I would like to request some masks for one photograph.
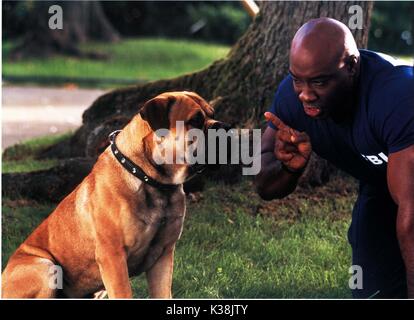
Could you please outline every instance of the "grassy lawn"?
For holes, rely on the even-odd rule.
[[[173,289],[173,295],[177,298],[351,298],[347,284],[349,278],[348,269],[351,264],[351,251],[346,238],[352,205],[356,195],[354,182],[348,178],[335,176],[332,181],[323,187],[310,190],[301,189],[285,199],[263,202],[254,192],[251,180],[246,178],[239,184],[231,186],[209,182],[203,194],[197,194],[194,200],[188,200],[187,214],[181,239],[177,243]],[[35,227],[54,209],[55,205],[50,203],[41,204],[23,199],[13,200],[5,198],[2,204],[2,256],[3,268],[11,254]],[[13,153],[9,153],[6,158],[9,172],[33,170],[24,166],[25,161],[30,164],[30,151],[27,158],[23,155],[12,157]],[[145,276],[142,275],[132,280],[135,298],[148,298]],[[39,148],[52,141],[44,139],[29,143]],[[16,160],[11,159],[17,159],[21,166],[13,166]],[[19,147],[31,150],[28,146],[23,145]]]
[[[201,199],[196,202],[188,202],[187,215],[182,236],[177,244],[173,288],[173,295],[177,298],[350,298],[350,293],[347,287],[351,253],[346,238],[346,234],[353,197],[348,195],[336,196],[331,198],[323,197],[325,191],[318,190],[319,195],[310,199],[300,192],[286,200],[267,203],[263,206],[261,201],[252,191],[251,181],[246,180],[239,185],[227,186],[220,184],[209,184]],[[5,199],[2,208],[3,237],[2,246],[3,269],[9,256],[26,237],[54,208],[54,204],[35,204],[23,200],[15,201]],[[141,275],[133,280],[134,297],[148,297],[145,276]],[[293,207],[289,202],[297,203]]]
[[[95,42],[82,45],[81,49],[85,51],[97,51],[109,55],[109,60],[83,59],[61,56],[42,59],[31,59],[15,62],[8,61],[8,55],[15,43],[10,41],[5,41],[2,48],[3,58],[3,74],[10,76],[55,76],[70,77],[130,79],[134,80],[138,79],[151,81],[161,79],[170,78],[204,68],[217,59],[224,58],[230,50],[229,46],[199,42],[187,40],[156,38],[129,38],[116,43],[103,43]],[[413,61],[412,57],[406,56],[397,56],[411,65]]]
[[[350,265],[350,251],[345,237],[349,219],[349,212],[352,202],[350,198],[339,197],[335,199],[317,198],[310,200],[303,194],[297,194],[284,201],[274,201],[264,204],[252,191],[252,184],[248,180],[237,186],[210,185],[203,194],[203,199],[198,203],[189,205],[187,217],[182,237],[177,246],[173,292],[176,297],[191,298],[339,298],[351,297],[347,288],[349,276],[347,272]],[[133,283],[137,296],[146,296],[145,280],[142,276]]]
[[[33,59],[16,62],[9,62],[7,56],[14,44],[10,42],[3,43],[3,74],[11,76],[53,76],[99,78],[111,78],[153,80],[175,77],[179,75],[201,69],[207,66],[215,60],[225,57],[229,50],[227,46],[182,40],[155,38],[142,38],[138,39],[125,39],[117,43],[89,43],[82,46],[84,51],[96,51],[109,54],[109,60],[98,60],[82,59],[59,56],[43,59]]]
[[[47,169],[52,167],[57,164],[57,159],[36,160],[34,155],[41,150],[42,150],[53,144],[65,139],[69,137],[72,133],[69,132],[64,134],[39,137],[27,140],[23,143],[14,145],[5,150],[2,155],[2,173],[23,172],[27,172]]]

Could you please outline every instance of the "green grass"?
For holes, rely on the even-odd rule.
[[[201,69],[207,66],[215,60],[225,57],[229,50],[227,46],[197,42],[186,40],[177,40],[157,38],[142,38],[138,39],[126,39],[116,43],[89,43],[80,47],[86,51],[96,51],[109,54],[110,60],[101,60],[81,59],[61,56],[57,56],[45,59],[30,59],[17,62],[12,62],[7,59],[8,55],[14,44],[10,42],[3,43],[3,74],[17,76],[52,76],[75,77],[110,78],[155,80],[175,77],[179,75]]]
[[[27,172],[47,169],[52,167],[57,164],[57,159],[51,159],[39,160],[35,159],[35,155],[41,151],[52,145],[70,137],[73,134],[69,132],[64,134],[44,136],[27,140],[23,143],[14,145],[7,148],[2,155],[2,173],[8,173]]]
[[[245,181],[240,185],[231,187],[222,185],[210,185],[201,202],[189,206],[182,238],[177,245],[173,290],[174,296],[184,298],[351,298],[347,285],[349,277],[348,269],[351,264],[351,252],[346,239],[346,232],[349,222],[349,212],[352,205],[352,196],[339,197],[336,199],[322,198],[311,200],[294,196],[285,201],[272,201],[269,208],[257,211],[262,203],[252,191],[251,182]],[[146,290],[145,277],[141,276],[132,283],[137,297],[147,297]],[[292,201],[297,203],[297,208],[286,204]],[[303,212],[298,215],[298,209]]]
[[[27,159],[29,160],[13,161],[3,161],[2,166],[2,173],[20,173],[36,171],[49,169],[56,165],[58,161],[49,159],[45,160],[39,160]]]
[[[173,295],[177,298],[350,298],[350,292],[347,286],[349,277],[348,269],[351,264],[351,253],[346,238],[346,233],[350,218],[350,213],[355,194],[352,192],[326,197],[327,192],[331,192],[339,184],[337,179],[323,188],[299,191],[285,200],[262,202],[253,191],[251,181],[245,180],[240,184],[232,186],[209,183],[201,199],[195,202],[188,202],[187,214],[181,239],[177,243],[173,284]],[[3,268],[9,256],[34,227],[53,209],[53,205],[20,204],[6,199],[3,205]],[[145,276],[142,275],[132,280],[135,298],[148,298]]]
[[[23,240],[38,226],[40,222],[50,214],[53,205],[41,205],[28,202],[23,200],[11,201],[7,199],[3,199],[2,210],[2,268],[3,270],[10,255],[14,252]]]

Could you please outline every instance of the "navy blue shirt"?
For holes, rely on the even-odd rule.
[[[386,171],[389,154],[399,151],[414,144],[414,78],[412,66],[397,66],[392,58],[366,50],[360,50],[361,64],[359,84],[359,93],[358,105],[351,121],[339,124],[330,119],[313,119],[306,115],[302,104],[294,91],[291,76],[287,76],[278,87],[272,106],[269,111],[277,115],[285,124],[299,131],[304,131],[310,136],[313,151],[320,156],[361,181],[371,184],[386,183]],[[274,128],[273,124],[268,125]]]

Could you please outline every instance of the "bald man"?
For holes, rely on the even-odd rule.
[[[358,50],[350,30],[340,22],[327,18],[319,18],[308,22],[298,30],[291,44],[289,74],[280,84],[269,112],[264,114],[269,123],[263,135],[261,152],[262,168],[255,181],[258,193],[265,200],[281,198],[293,192],[309,160],[312,151],[358,179],[360,183],[358,197],[352,213],[352,222],[347,236],[352,248],[352,264],[361,266],[363,273],[363,287],[351,290],[354,298],[414,298],[414,85],[413,66],[396,66],[391,58],[366,50]]]

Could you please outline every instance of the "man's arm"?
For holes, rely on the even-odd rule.
[[[271,200],[277,198],[282,198],[288,195],[295,190],[299,179],[307,164],[311,153],[311,146],[309,138],[305,133],[301,133],[294,130],[285,125],[282,121],[272,114],[266,113],[266,118],[274,124],[277,130],[270,127],[267,128],[262,138],[261,161],[261,170],[255,178],[255,183],[257,191],[261,198],[265,200]]]
[[[398,206],[397,225],[397,235],[402,255],[406,269],[408,294],[408,298],[414,298],[414,145],[400,151],[390,154],[389,159],[387,173],[388,184],[391,195]]]
[[[262,139],[261,162],[261,170],[255,178],[256,189],[261,198],[265,200],[271,200],[277,198],[282,198],[288,195],[295,190],[300,174],[294,174],[282,169],[281,162],[276,158],[274,153],[275,143],[275,135],[276,131],[272,128],[268,127],[263,135]]]

